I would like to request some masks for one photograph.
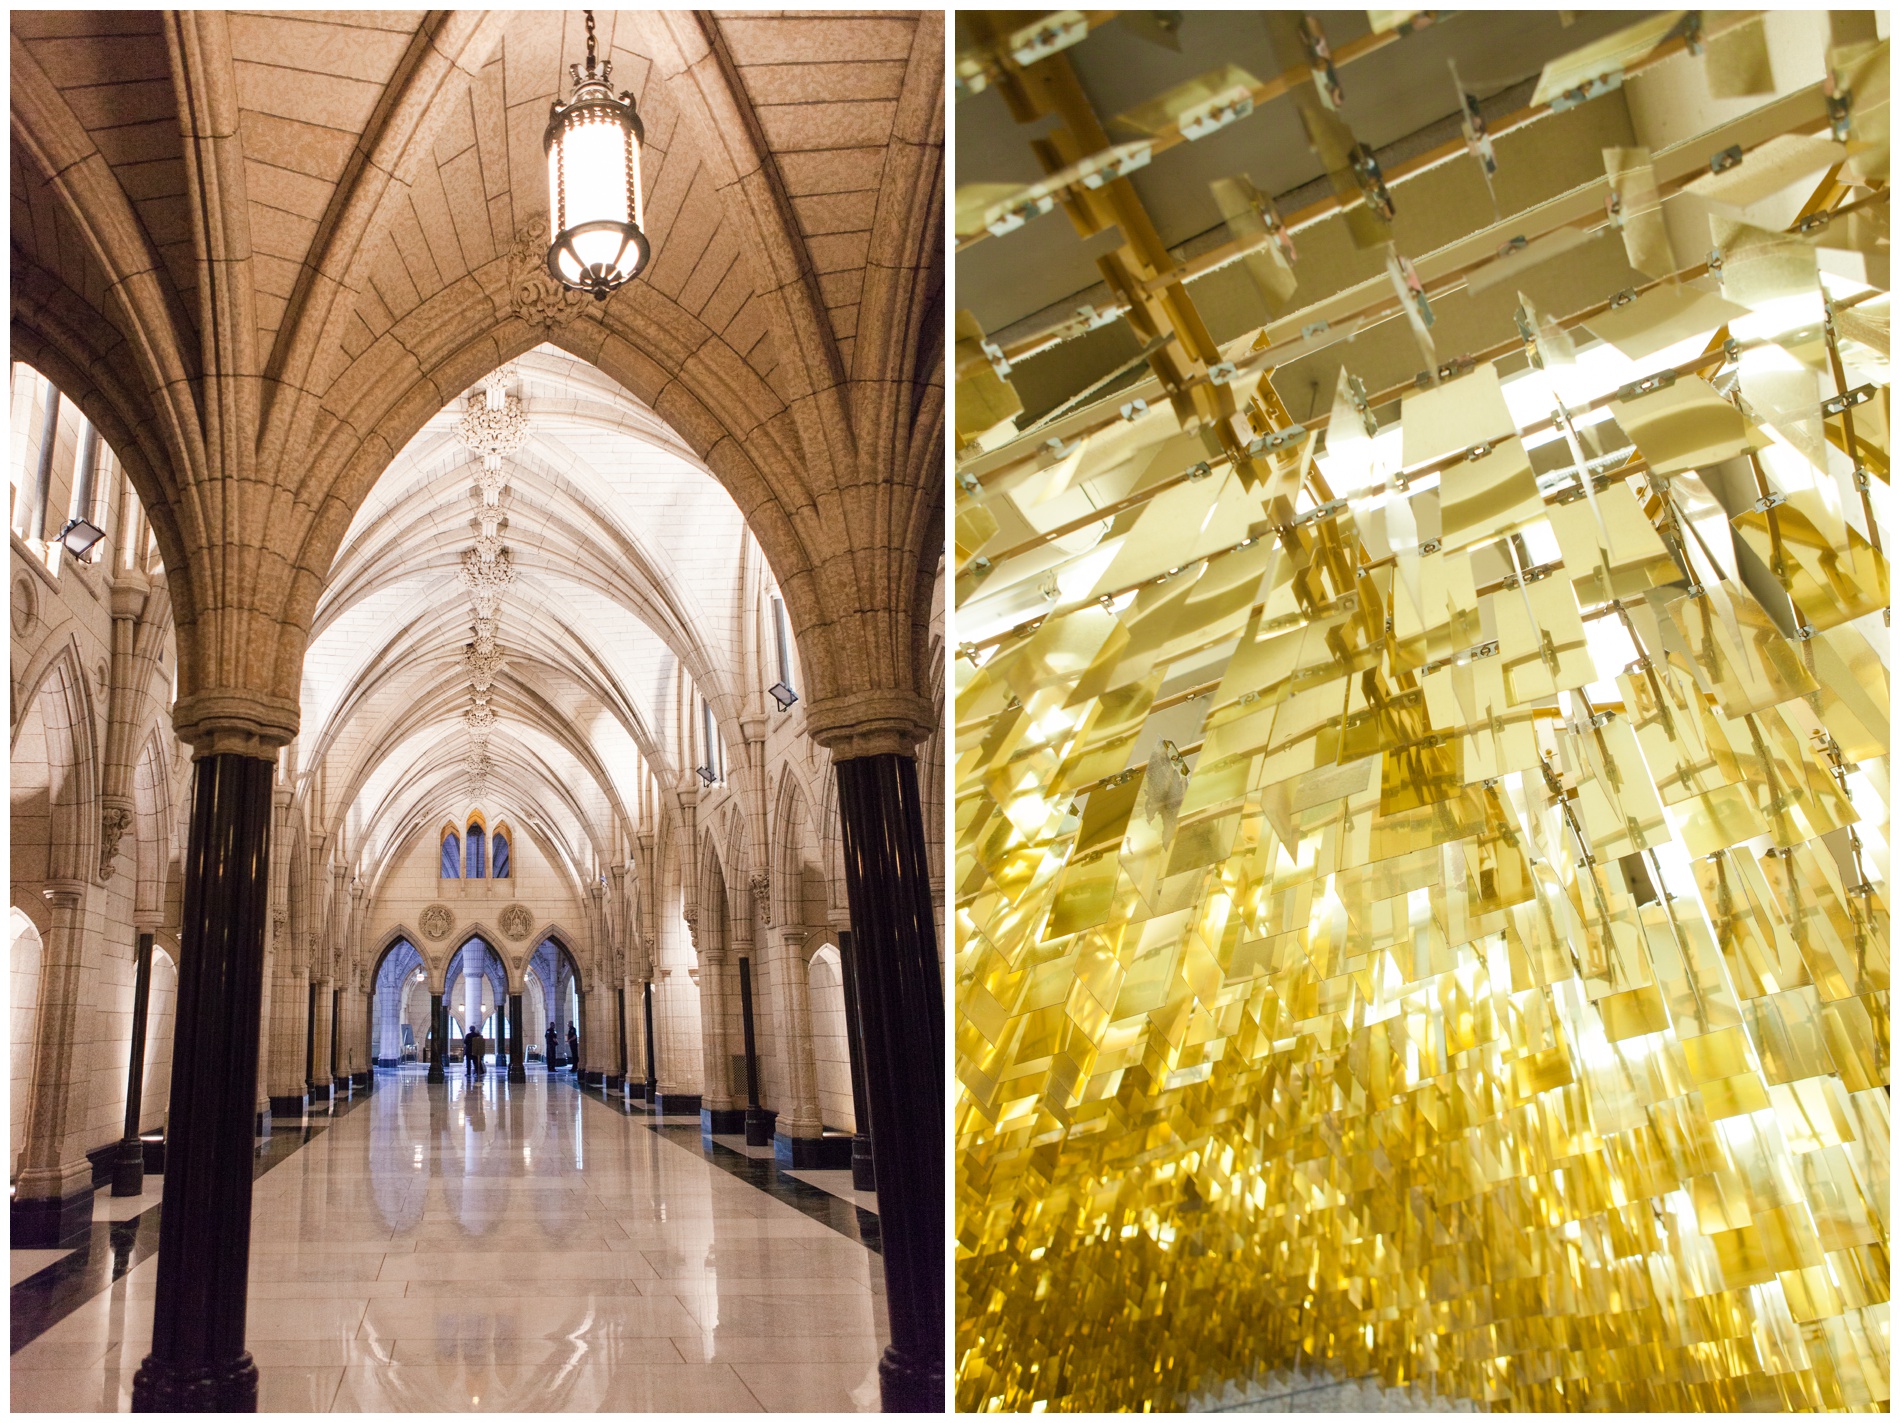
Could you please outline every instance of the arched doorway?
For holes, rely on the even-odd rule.
[[[407,938],[398,938],[384,950],[371,977],[371,1057],[375,1067],[396,1067],[405,1062],[419,1062],[427,1034],[427,968],[421,954]]]
[[[16,1175],[24,1145],[26,1118],[31,1094],[43,941],[37,928],[24,912],[16,907],[10,910],[11,967],[10,972],[10,1120],[9,1179]]]
[[[508,1002],[507,976],[498,952],[482,935],[469,935],[449,959],[443,982],[443,1006],[448,1022],[450,1061],[460,1061],[463,1037],[472,1027],[479,1031],[484,1041],[484,1060],[499,1059],[499,1040]],[[474,984],[479,985],[479,1000],[470,983],[469,968],[475,968]]]
[[[580,1032],[580,974],[577,962],[563,942],[551,935],[542,940],[529,960],[527,972],[541,995],[542,1007],[538,1022],[529,1014],[523,1028],[537,1029],[536,1038],[528,1045],[531,1053],[538,1047],[549,1068],[574,1067],[569,1046],[569,1027]],[[553,1057],[548,1061],[551,1042]]]

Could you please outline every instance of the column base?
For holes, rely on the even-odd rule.
[[[747,1108],[744,1115],[745,1142],[749,1146],[761,1146],[772,1145],[777,1114],[775,1110],[759,1108]]]
[[[56,1249],[73,1248],[89,1242],[96,1186],[88,1182],[73,1193],[59,1198],[14,1199],[11,1204],[10,1243],[12,1249]]]
[[[273,1116],[302,1118],[306,1110],[307,1100],[303,1095],[273,1096],[269,1097],[269,1112]]]
[[[191,1366],[173,1365],[148,1355],[135,1376],[132,1392],[132,1412],[256,1412],[259,1377],[248,1351],[234,1360],[211,1365]]]
[[[328,1112],[334,1104],[334,1083],[327,1082],[309,1084],[307,1095],[309,1111],[313,1113]]]
[[[524,1083],[528,1080],[525,1068],[525,1063],[511,1062],[507,1069],[506,1080],[511,1083]]]
[[[432,1084],[445,1083],[446,1077],[442,1063],[438,1060],[433,1060],[429,1063],[426,1081]]]
[[[589,1087],[600,1087],[605,1085],[605,1074],[599,1070],[577,1069],[577,1080],[581,1085]]]
[[[112,1195],[144,1195],[144,1143],[135,1136],[127,1136],[118,1147],[118,1155],[112,1156]]]
[[[366,1092],[373,1089],[373,1074],[369,1071],[364,1071],[351,1074],[352,1092],[359,1091]]]
[[[859,1134],[852,1137],[851,1164],[854,1191],[874,1192],[876,1188],[874,1161],[872,1151],[872,1140],[868,1135]]]
[[[851,1162],[851,1139],[841,1134],[816,1137],[801,1137],[777,1132],[772,1140],[776,1164],[781,1167],[795,1169],[849,1169]]]
[[[165,1170],[167,1138],[162,1130],[142,1137],[141,1142],[143,1153],[143,1168],[146,1175],[163,1175]]]
[[[701,1094],[668,1093],[661,1091],[656,1093],[653,1102],[654,1111],[660,1115],[675,1115],[699,1117],[701,1110]]]
[[[623,1074],[615,1073],[609,1073],[605,1075],[603,1086],[610,1090],[619,1090],[624,1088],[625,1078]]]
[[[272,1112],[268,1107],[254,1113],[254,1136],[258,1138],[268,1138],[271,1133]]]
[[[901,1354],[894,1345],[888,1346],[878,1366],[882,1413],[943,1413],[949,1407],[944,1390],[944,1372],[941,1358],[922,1358]]]
[[[720,1109],[702,1107],[700,1114],[702,1135],[727,1134],[738,1134],[745,1130],[746,1111],[742,1108]]]

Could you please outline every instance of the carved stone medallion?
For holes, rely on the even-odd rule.
[[[452,930],[455,922],[454,915],[446,905],[434,904],[425,909],[420,916],[419,923],[422,931],[429,939],[438,940],[445,938]]]
[[[524,940],[533,928],[534,920],[528,908],[519,904],[513,904],[504,909],[499,916],[499,923],[502,930],[510,940]]]

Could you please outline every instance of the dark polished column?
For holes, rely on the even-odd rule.
[[[439,993],[430,993],[430,1034],[433,1041],[426,1081],[433,1083],[446,1082],[444,1059],[446,1055],[446,1024],[444,1020],[443,995]]]
[[[879,1219],[892,1341],[879,1364],[883,1409],[888,1412],[942,1412],[946,1406],[943,1348],[944,1230],[943,991],[915,761],[908,755],[882,754],[835,761],[870,1113],[877,1132]]]
[[[137,1196],[142,1194],[144,1177],[144,1156],[140,1133],[150,981],[152,936],[142,932],[137,938],[137,950],[124,1135],[114,1160],[112,1191],[113,1196]]]
[[[608,1077],[607,1086],[618,1089],[624,1089],[629,1069],[625,995],[624,984],[615,989],[617,1035],[618,1043],[617,1071]]]
[[[853,939],[851,932],[840,930],[837,936],[842,972],[847,1037],[856,1130],[852,1140],[851,1165],[854,1190],[868,1192],[875,1191],[872,1139],[872,1127],[862,1041]]]
[[[764,1110],[761,1106],[749,958],[741,954],[738,961],[743,1042],[747,1081],[748,1104],[745,1115],[745,1140],[748,1145],[761,1146],[773,1145],[777,1112]]]
[[[509,993],[508,1021],[510,1044],[507,1081],[524,1084],[527,1080],[525,1069],[526,1060],[523,1027],[523,995],[519,993]]]
[[[244,1345],[251,1229],[253,1129],[268,877],[273,761],[224,753],[197,759],[186,862],[169,1119],[151,1350],[132,1383],[133,1411],[255,1412],[259,1375]]]
[[[370,1049],[370,1037],[373,1032],[374,997],[373,990],[364,994],[365,1034],[364,1048],[367,1066],[365,1071],[360,1074],[360,1084],[365,1091],[373,1091],[375,1082],[375,1058]]]
[[[657,1100],[657,1078],[652,995],[653,984],[648,980],[643,985],[646,1061],[645,1100],[650,1106]]]
[[[316,1048],[315,1039],[318,984],[312,979],[308,987],[308,1001],[306,1035],[306,1101],[313,1106],[315,1097],[314,1074],[316,1062]]]

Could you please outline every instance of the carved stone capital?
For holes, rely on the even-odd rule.
[[[234,690],[213,690],[181,697],[173,708],[173,725],[178,738],[192,747],[194,756],[239,755],[274,761],[278,750],[296,736],[301,721],[298,701],[259,693]]]
[[[770,892],[770,877],[767,872],[759,871],[749,876],[747,884],[764,923],[769,928],[773,922]]]
[[[110,881],[115,872],[115,863],[120,844],[132,826],[133,812],[131,805],[109,802],[101,810],[99,878],[102,883]]]
[[[876,690],[814,699],[806,708],[806,728],[809,735],[832,753],[834,761],[887,754],[908,755],[936,729],[928,700],[913,692]]]

